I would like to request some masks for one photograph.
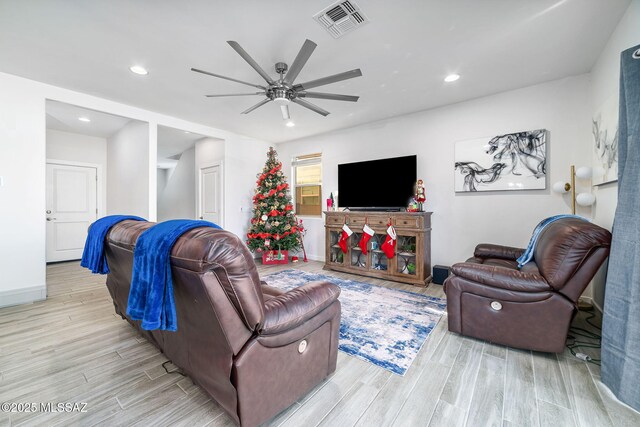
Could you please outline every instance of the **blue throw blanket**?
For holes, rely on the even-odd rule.
[[[104,251],[104,241],[107,234],[111,227],[117,223],[126,220],[147,221],[137,216],[123,215],[112,215],[98,219],[90,226],[84,248],[81,262],[81,266],[90,269],[92,273],[105,274],[110,273]]]
[[[207,227],[222,228],[217,225],[207,221],[185,220],[170,220],[153,226],[140,235],[136,243],[134,255],[133,271],[127,309],[127,315],[132,319],[142,321],[141,327],[146,330],[159,329],[173,331],[177,331],[177,320],[174,297],[170,260],[170,256],[173,245],[182,234],[194,228]]]
[[[533,258],[535,247],[539,237],[542,231],[550,224],[558,220],[565,218],[574,218],[581,219],[586,221],[588,219],[575,215],[565,214],[561,214],[547,218],[543,220],[538,224],[534,230],[533,234],[527,247],[525,251],[517,260],[519,269],[521,268]]]

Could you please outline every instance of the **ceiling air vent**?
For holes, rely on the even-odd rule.
[[[352,1],[348,0],[346,1],[339,1],[329,6],[316,14],[313,18],[325,28],[334,38],[338,38],[349,32],[350,32],[367,23],[370,22],[363,13],[359,6]]]

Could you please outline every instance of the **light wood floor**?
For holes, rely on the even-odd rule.
[[[396,376],[383,369],[339,352],[337,372],[298,402],[269,422],[271,426],[476,426],[614,426],[640,426],[640,415],[617,402],[599,382],[599,367],[576,359],[568,353],[558,355],[534,354],[459,336],[446,330],[446,315],[433,332],[404,377]],[[75,262],[51,265],[47,270],[49,298],[43,302],[0,309],[0,402],[87,402],[86,413],[0,413],[0,425],[148,425],[222,426],[233,424],[215,402],[189,380],[175,372],[167,373],[162,365],[167,359],[115,314],[102,276],[93,276]],[[333,275],[444,297],[441,286],[433,285],[425,289],[344,274],[325,272]],[[261,275],[292,267],[318,272],[323,264],[310,262],[282,267],[260,267]]]

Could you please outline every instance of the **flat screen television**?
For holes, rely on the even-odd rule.
[[[411,198],[414,194],[414,187],[417,177],[417,155],[407,156],[360,162],[342,164],[338,164],[338,205],[343,208],[347,208],[351,210],[398,210],[406,208]]]

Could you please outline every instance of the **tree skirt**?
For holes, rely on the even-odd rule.
[[[435,327],[446,310],[445,299],[353,281],[320,274],[307,273],[299,270],[287,270],[264,277],[265,281],[271,286],[284,290],[289,290],[300,286],[308,282],[321,280],[332,282],[341,288],[340,301],[342,305],[342,313],[340,329],[339,350],[403,376],[417,355],[428,336]]]

